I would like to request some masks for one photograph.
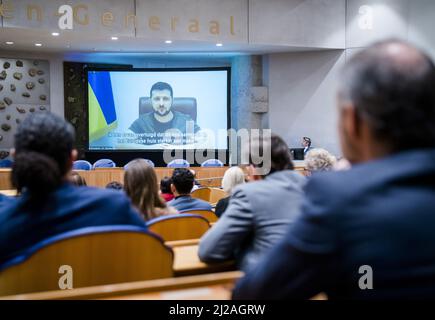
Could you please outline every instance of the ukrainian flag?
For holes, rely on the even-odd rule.
[[[110,75],[110,72],[106,71],[91,72],[88,73],[88,90],[89,112],[89,143],[106,135],[110,131],[117,127],[117,118]]]

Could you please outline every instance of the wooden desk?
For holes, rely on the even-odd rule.
[[[231,295],[231,290],[235,282],[244,275],[239,271],[175,278],[170,278],[154,280],[117,284],[75,289],[16,295],[14,296],[0,297],[0,300],[61,300],[84,299],[160,299],[169,300],[208,299],[212,300],[219,299],[230,299]]]
[[[172,248],[174,252],[174,263],[173,267],[175,276],[181,276],[202,274],[207,273],[220,272],[232,270],[235,270],[235,266],[234,261],[231,261],[220,263],[207,264],[203,262],[201,262],[198,256],[198,245],[176,246]]]
[[[102,168],[88,171],[80,170],[76,170],[86,181],[88,186],[102,187],[103,188],[110,182],[115,181],[123,183],[124,176],[124,172],[123,168]],[[214,167],[210,168],[204,167],[191,167],[196,173],[196,178],[203,186],[220,187],[223,176],[228,167]],[[13,189],[10,179],[11,173],[11,169],[0,169],[0,190],[9,190]],[[163,177],[172,175],[173,169],[171,168],[165,168],[159,167],[155,169],[159,182]]]
[[[13,189],[11,190],[0,190],[0,194],[2,194],[6,196],[14,197],[17,196],[17,190]]]

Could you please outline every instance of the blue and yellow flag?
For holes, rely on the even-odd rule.
[[[88,72],[88,89],[89,111],[89,142],[99,139],[117,127],[117,118],[110,75],[110,72],[106,71],[102,72]]]

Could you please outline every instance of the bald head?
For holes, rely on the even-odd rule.
[[[376,139],[392,152],[410,149],[435,147],[435,66],[428,56],[408,43],[398,40],[388,40],[376,44],[360,52],[352,57],[344,68],[341,78],[340,99],[342,106],[352,106],[355,110],[357,118],[368,126]]]

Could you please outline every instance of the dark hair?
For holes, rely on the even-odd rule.
[[[71,174],[70,180],[73,185],[78,186],[87,186],[87,184],[85,178],[81,176],[76,172],[72,171]]]
[[[258,148],[258,154],[264,157],[266,154],[270,153],[270,169],[269,174],[279,171],[287,170],[291,170],[294,168],[292,163],[290,150],[288,146],[284,140],[279,136],[275,134],[271,134],[270,138],[261,134],[254,142],[251,146],[251,150],[249,156],[249,161],[251,165],[258,166],[257,162],[252,158],[252,151],[256,148]],[[263,162],[262,167],[266,164]]]
[[[20,192],[24,189],[28,190],[32,198],[40,198],[46,195],[60,186],[66,174],[71,169],[71,163],[70,158],[75,136],[73,127],[62,118],[51,113],[36,113],[27,117],[19,126],[15,136],[15,159],[12,170],[12,182],[15,188]]]
[[[171,188],[172,180],[170,177],[164,177],[160,182],[160,191],[163,193],[168,194],[172,194]]]
[[[344,68],[342,75],[342,83],[341,98],[349,100],[353,104],[360,119],[365,120],[375,136],[394,152],[409,149],[435,147],[435,66],[429,56],[403,41],[393,39],[377,43],[353,56]]]
[[[303,140],[308,143],[309,148],[310,147],[312,142],[311,143],[311,139],[308,137],[303,137]]]
[[[157,82],[151,87],[150,92],[150,97],[152,97],[152,92],[155,90],[160,90],[158,91],[165,90],[169,90],[172,98],[173,96],[173,90],[171,86],[167,83],[163,82]]]
[[[107,184],[105,188],[107,189],[122,190],[123,190],[123,184],[119,182],[115,181],[112,181]]]
[[[194,185],[194,176],[190,170],[185,168],[176,168],[173,173],[172,176],[172,183],[179,194],[190,194],[192,189]]]

